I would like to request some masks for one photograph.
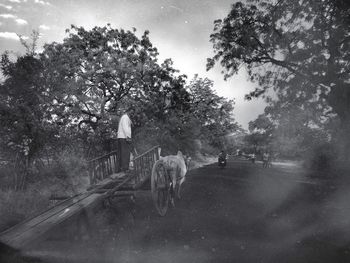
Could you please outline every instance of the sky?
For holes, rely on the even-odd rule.
[[[122,28],[128,31],[135,27],[139,36],[146,30],[150,30],[150,39],[154,46],[158,48],[160,61],[170,58],[174,61],[174,65],[182,74],[186,74],[190,81],[196,73],[202,78],[206,77],[214,81],[214,88],[218,95],[235,100],[235,108],[234,113],[236,121],[247,129],[248,122],[255,119],[263,110],[266,105],[262,99],[248,101],[244,101],[244,95],[254,89],[255,85],[247,80],[247,75],[244,69],[227,81],[223,80],[222,70],[218,65],[210,71],[206,72],[206,59],[213,56],[213,49],[208,37],[213,31],[213,23],[215,19],[223,18],[228,14],[233,0],[87,0],[0,0],[0,52],[7,50],[17,54],[23,54],[24,50],[19,41],[18,34],[28,38],[33,30],[39,30],[41,36],[39,42],[39,49],[44,43],[61,42],[66,35],[65,30],[72,24],[89,29],[95,26],[104,26],[109,22],[113,28]]]

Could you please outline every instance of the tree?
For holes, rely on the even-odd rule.
[[[137,145],[144,150],[155,144],[159,144],[166,151],[173,152],[180,149],[183,150],[189,148],[183,140],[186,141],[186,139],[183,135],[184,128],[183,127],[186,122],[186,113],[189,109],[189,94],[185,88],[186,75],[178,75],[178,71],[173,68],[173,63],[170,59],[166,59],[159,67],[155,67],[153,72],[148,74],[152,75],[153,82],[140,88],[140,89],[130,93],[124,103],[128,105],[132,105],[136,111],[133,117],[134,129],[134,134],[135,138],[140,138]]]
[[[225,19],[215,21],[214,32],[211,37],[215,53],[214,57],[208,60],[207,68],[212,68],[218,61],[223,67],[226,78],[237,72],[241,65],[246,66],[251,79],[258,83],[259,87],[247,96],[248,99],[257,96],[261,96],[267,90],[273,88],[282,94],[294,97],[305,103],[319,104],[319,113],[326,114],[330,112],[335,113],[341,122],[343,134],[347,134],[350,130],[350,85],[348,81],[350,76],[350,28],[349,24],[350,12],[350,3],[344,0],[286,1],[248,0],[246,4],[238,2],[232,5],[231,11]]]
[[[200,138],[209,141],[214,146],[220,148],[224,148],[224,136],[236,131],[239,127],[235,121],[233,116],[234,102],[233,100],[227,100],[226,98],[218,96],[213,89],[214,84],[212,80],[205,78],[204,79],[200,78],[196,75],[189,84],[188,88],[190,95],[190,106],[191,104],[190,112],[191,116],[198,122],[198,126],[201,127],[200,132]]]
[[[38,156],[48,142],[55,134],[55,130],[51,124],[51,117],[48,113],[47,108],[47,95],[43,87],[41,78],[42,66],[39,60],[31,54],[24,55],[20,57],[14,62],[10,60],[8,53],[4,53],[0,63],[4,78],[4,82],[0,84],[0,142],[3,154],[7,155],[8,159],[15,159],[18,170],[16,178],[15,188],[20,189],[24,187],[28,171],[32,163]]]
[[[44,76],[46,88],[52,97],[52,113],[58,121],[62,122],[62,127],[69,126],[73,128],[77,126],[91,138],[95,135],[96,140],[100,140],[111,134],[116,127],[111,126],[110,114],[119,114],[121,108],[133,107],[137,109],[134,121],[136,133],[148,122],[156,118],[165,120],[165,112],[185,104],[186,91],[184,90],[185,76],[178,73],[172,66],[172,62],[169,58],[161,64],[158,63],[158,51],[150,42],[148,30],[139,39],[136,35],[136,29],[129,31],[113,29],[110,25],[103,27],[95,27],[89,31],[81,27],[72,26],[67,32],[69,36],[61,43],[53,43],[45,45],[41,58],[44,68]],[[97,141],[91,141],[92,144],[97,144]]]
[[[231,133],[237,130],[238,126],[233,117],[233,102],[217,95],[213,89],[213,81],[195,76],[184,89],[185,82],[181,76],[177,77],[173,76],[170,83],[159,90],[155,90],[149,93],[147,97],[149,101],[141,103],[139,107],[145,120],[141,130],[147,130],[148,138],[150,137],[164,148],[164,151],[170,153],[172,149],[179,149],[193,153],[196,151],[196,140],[200,140],[216,148],[222,148],[224,144],[226,135]],[[145,133],[141,133],[136,136],[143,135]]]
[[[321,116],[316,114],[317,110],[310,106],[306,108],[304,104],[299,105],[292,99],[285,98],[275,101],[270,101],[263,114],[259,115],[257,119],[249,123],[249,129],[250,133],[246,137],[246,142],[256,148],[261,147],[266,148],[283,158],[294,158],[305,159],[310,153],[315,146],[321,145],[329,142],[330,134],[326,128],[328,124]]]
[[[260,148],[266,149],[268,148],[272,149],[271,145],[273,134],[275,130],[275,126],[273,122],[269,117],[264,114],[262,114],[258,116],[256,120],[249,122],[249,132],[250,133],[245,136],[245,142],[249,145],[253,147],[253,149],[254,153],[258,153],[259,150],[260,152]]]
[[[132,92],[137,93],[144,87],[152,84],[154,68],[158,68],[157,59],[157,49],[153,47],[149,39],[147,30],[140,39],[135,35],[135,31],[128,31],[113,29],[108,25],[104,27],[96,27],[89,31],[81,27],[72,26],[67,32],[69,36],[65,38],[62,44],[56,43],[46,44],[41,57],[45,70],[44,74],[51,93],[55,94],[55,103],[62,105],[63,113],[70,110],[70,116],[81,125],[87,124],[95,129],[99,121],[105,118],[106,113],[114,111],[118,108],[122,99]]]

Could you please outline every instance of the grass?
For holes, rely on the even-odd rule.
[[[0,232],[1,232],[19,223],[28,218],[30,218],[38,214],[50,206],[50,197],[63,197],[72,196],[86,189],[87,178],[82,176],[77,176],[73,178],[63,180],[54,177],[45,179],[45,181],[41,180],[35,183],[31,183],[24,191],[15,191],[12,189],[0,189]]]
[[[66,197],[75,195],[85,190],[88,183],[88,178],[85,173],[81,172],[79,165],[75,164],[69,166],[64,163],[60,165],[67,170],[57,169],[61,167],[56,165],[51,167],[46,168],[28,178],[27,186],[25,190],[17,191],[13,190],[13,180],[11,180],[10,175],[13,175],[13,170],[5,169],[6,167],[0,167],[0,232],[38,214],[50,206],[50,197]]]
[[[27,218],[31,217],[37,214],[48,207],[49,201],[48,193],[42,193],[33,189],[28,189],[24,191],[16,191],[9,189],[7,190],[0,190],[0,230],[1,232],[12,226],[19,223]]]

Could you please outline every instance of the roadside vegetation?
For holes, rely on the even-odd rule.
[[[229,78],[244,66],[251,80],[256,84],[256,89],[245,96],[249,100],[263,96],[269,104],[263,113],[249,124],[249,132],[242,131],[233,116],[234,102],[215,94],[213,81],[199,76],[188,77],[173,67],[172,60],[159,61],[157,48],[152,45],[149,31],[139,34],[134,30],[115,29],[108,25],[87,30],[81,27],[72,26],[66,30],[66,38],[60,43],[48,43],[37,53],[37,40],[40,34],[34,31],[30,41],[22,40],[27,52],[17,58],[8,52],[2,54],[0,63],[2,78],[0,86],[0,229],[8,227],[47,206],[51,195],[71,195],[83,189],[87,183],[85,164],[87,160],[115,149],[117,123],[123,109],[132,107],[137,110],[132,118],[134,144],[139,153],[155,145],[160,145],[164,155],[175,153],[179,149],[195,158],[204,159],[224,148],[231,154],[240,149],[259,158],[263,152],[269,151],[274,158],[303,161],[306,168],[321,171],[318,175],[333,176],[337,168],[346,176],[350,157],[350,62],[349,18],[350,8],[348,1],[285,1],[249,0],[244,3],[236,1],[225,18],[214,21],[214,29],[210,39],[213,44],[214,56],[207,60],[208,71],[218,64],[223,68],[224,78]]]
[[[349,66],[350,52],[349,29],[350,6],[348,1],[282,1],[250,0],[234,3],[227,16],[214,22],[214,30],[210,37],[216,55],[208,59],[208,69],[219,63],[224,69],[224,77],[229,78],[242,67],[246,68],[250,78],[256,85],[256,89],[245,96],[249,101],[257,97],[264,97],[268,104],[263,114],[249,124],[249,132],[245,138],[245,151],[260,155],[265,151],[271,152],[276,158],[300,160],[304,161],[305,167],[327,172],[323,175],[334,175],[333,170],[338,168],[349,169],[350,151],[350,99]]]
[[[62,43],[46,43],[41,52],[37,52],[38,32],[33,32],[31,41],[21,40],[27,53],[16,58],[8,52],[2,54],[0,63],[3,79],[0,85],[0,197],[0,231],[47,207],[51,196],[68,196],[73,195],[85,189],[88,183],[86,161],[115,149],[118,120],[123,109],[132,107],[137,111],[131,117],[133,124],[133,141],[135,147],[140,154],[156,144],[162,148],[162,155],[173,154],[180,150],[203,162],[203,154],[211,155],[216,154],[225,143],[224,136],[240,128],[232,115],[234,102],[217,95],[213,89],[214,83],[210,79],[194,76],[190,80],[174,68],[170,58],[162,62],[158,61],[158,51],[151,43],[148,30],[139,36],[135,29],[130,31],[115,29],[109,25],[88,30],[74,26],[66,31],[67,35]]]

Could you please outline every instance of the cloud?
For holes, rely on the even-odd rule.
[[[43,24],[39,26],[39,29],[46,30],[50,30],[50,27],[46,25]]]
[[[12,14],[0,14],[0,17],[7,19],[14,19],[15,21],[18,25],[25,25],[29,23],[26,20],[19,18],[16,16]]]
[[[38,4],[45,5],[52,5],[50,3],[42,0],[35,0],[34,2]]]
[[[8,0],[9,2],[16,3],[27,2],[27,0],[21,0],[23,1],[19,0]]]
[[[176,6],[170,5],[169,8],[175,9],[181,12],[184,12],[184,10]]]
[[[8,19],[12,18],[14,19],[17,17],[15,15],[11,14],[0,14],[0,17]]]
[[[20,25],[25,25],[29,23],[27,21],[23,19],[17,18],[16,20],[15,18],[16,23]]]
[[[0,7],[2,7],[8,10],[11,10],[13,7],[9,5],[1,4],[0,2]]]
[[[2,38],[14,40],[19,40],[19,38],[17,34],[13,32],[0,32],[0,37]]]
[[[4,38],[6,39],[19,41],[20,39],[18,35],[19,34],[17,34],[13,32],[0,32],[0,38]],[[23,39],[27,39],[27,37],[22,37]]]

